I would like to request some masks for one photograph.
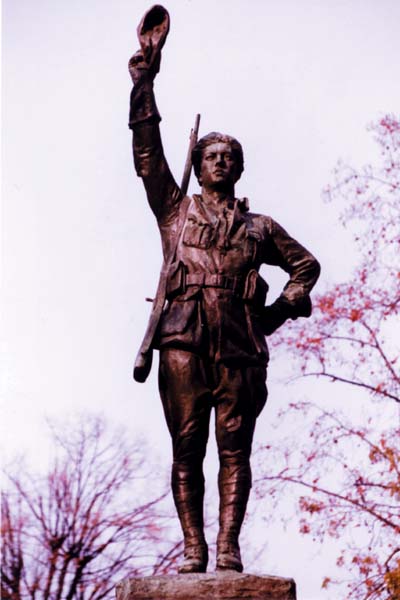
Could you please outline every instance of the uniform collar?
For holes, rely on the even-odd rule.
[[[219,203],[214,203],[206,202],[201,195],[194,194],[193,197],[196,201],[202,204],[206,207],[217,208],[221,207],[222,208],[227,208],[231,210],[235,211],[236,208],[243,213],[249,211],[249,200],[245,197],[240,199],[236,198],[232,201],[223,201]]]

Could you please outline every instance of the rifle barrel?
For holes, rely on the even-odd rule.
[[[194,128],[191,131],[188,151],[184,169],[181,185],[181,190],[184,195],[186,195],[188,188],[191,174],[192,164],[191,155],[193,148],[197,142],[200,120],[200,114],[197,114],[195,120]]]

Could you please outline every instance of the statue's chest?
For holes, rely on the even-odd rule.
[[[226,208],[212,211],[205,209],[194,204],[190,208],[187,214],[178,246],[178,254],[185,264],[193,263],[213,271],[227,272],[231,271],[240,272],[249,267],[254,267],[259,254],[259,247],[261,240],[261,236],[241,214],[237,209]]]

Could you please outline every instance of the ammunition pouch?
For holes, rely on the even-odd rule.
[[[247,302],[251,303],[254,307],[259,308],[264,307],[266,300],[269,287],[267,283],[255,269],[251,269],[248,274],[245,281],[245,285],[243,295],[243,299]]]

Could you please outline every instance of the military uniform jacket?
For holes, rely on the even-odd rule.
[[[209,356],[212,361],[235,362],[244,360],[251,363],[266,364],[268,357],[267,345],[261,328],[260,313],[265,301],[267,285],[258,274],[261,264],[276,265],[288,273],[289,278],[281,295],[292,307],[292,318],[310,315],[311,309],[309,293],[319,275],[319,265],[315,258],[270,217],[252,213],[248,209],[247,200],[235,199],[229,202],[208,204],[199,196],[184,198],[170,171],[163,152],[158,123],[159,118],[152,117],[133,125],[133,146],[135,167],[145,186],[149,203],[156,217],[161,236],[165,268],[168,267],[167,282],[167,299],[152,347],[180,347]]]

